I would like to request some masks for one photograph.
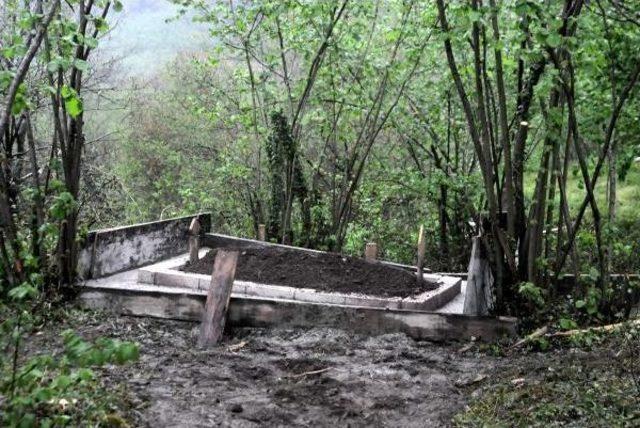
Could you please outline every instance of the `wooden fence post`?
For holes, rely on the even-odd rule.
[[[258,227],[258,240],[262,241],[266,241],[266,228],[265,224],[259,224]]]
[[[366,243],[365,250],[365,260],[368,261],[374,261],[377,259],[377,255],[378,251],[377,243],[373,242],[368,242],[370,243]]]
[[[196,216],[192,221],[189,228],[188,248],[189,252],[189,260],[190,264],[196,263],[199,259],[199,248],[200,226],[200,222]]]
[[[420,286],[423,284],[424,277],[423,276],[423,269],[425,253],[426,248],[426,244],[424,236],[424,228],[421,224],[419,231],[418,241],[417,248],[417,270],[416,275],[417,285]]]
[[[198,344],[201,347],[209,347],[218,343],[222,337],[234,279],[238,256],[238,251],[228,251],[218,250],[215,261],[210,285],[204,310]]]

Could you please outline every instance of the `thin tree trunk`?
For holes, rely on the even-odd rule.
[[[507,116],[506,97],[502,59],[502,51],[500,47],[500,35],[498,23],[498,9],[494,0],[488,0],[492,11],[491,19],[494,35],[494,46],[495,68],[498,99],[500,138],[504,161],[504,204],[506,205],[507,217],[507,229],[510,239],[515,240],[515,219],[516,215],[515,206],[515,199],[513,182],[512,159]]]

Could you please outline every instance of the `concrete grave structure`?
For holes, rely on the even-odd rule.
[[[200,239],[202,256],[210,248],[230,247],[236,249],[275,246],[289,250],[317,253],[318,251],[210,233],[211,215],[206,212],[191,216],[91,232],[83,246],[80,267],[84,278],[90,278],[81,288],[80,299],[86,307],[104,309],[130,315],[200,321],[211,276],[183,272],[176,270],[188,260],[187,246],[190,224],[196,216],[201,224]],[[478,338],[490,340],[515,333],[515,320],[510,318],[472,317],[455,314],[435,312],[460,294],[461,278],[432,273],[425,269],[424,280],[438,286],[434,290],[407,298],[387,298],[357,294],[346,294],[236,280],[233,284],[227,325],[288,328],[324,326],[354,330],[363,333],[376,334],[403,332],[414,338],[438,340]],[[414,271],[415,267],[380,261],[382,263]]]

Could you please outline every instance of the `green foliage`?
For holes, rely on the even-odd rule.
[[[572,319],[568,318],[561,318],[558,323],[558,326],[563,330],[569,330],[576,329],[578,326],[576,322]]]
[[[48,211],[52,217],[57,220],[62,220],[70,213],[77,208],[77,204],[72,195],[68,192],[63,192],[56,196]]]
[[[519,294],[526,300],[534,304],[539,308],[544,307],[545,303],[545,299],[541,288],[530,282],[524,282],[519,285],[518,290]]]
[[[61,334],[63,350],[60,354],[41,353],[28,357],[22,355],[25,340],[42,322],[40,313],[31,309],[40,297],[34,284],[25,283],[10,290],[8,294],[13,300],[11,307],[0,302],[0,347],[3,351],[0,357],[0,396],[5,397],[0,403],[0,423],[7,427],[107,425],[107,421],[117,409],[118,398],[105,391],[94,369],[109,364],[125,364],[138,359],[139,353],[138,346],[133,343],[101,338],[91,342],[85,341],[71,331],[65,331]]]
[[[83,111],[83,105],[82,101],[79,96],[75,90],[65,85],[61,90],[61,95],[64,101],[65,108],[68,114],[75,118],[79,116]],[[86,69],[86,62],[82,64],[81,68],[77,60],[74,62],[74,66],[80,69]]]
[[[137,345],[104,339],[99,339],[94,344],[84,341],[69,331],[62,334],[64,341],[64,351],[60,356],[42,355],[30,358],[12,371],[4,363],[0,385],[0,390],[8,399],[1,405],[3,426],[72,426],[82,424],[106,424],[107,417],[114,411],[115,397],[111,396],[103,389],[93,368],[112,363],[121,364],[136,360],[138,356]],[[7,329],[3,324],[2,329]]]
[[[507,426],[534,426],[539,427],[560,424],[575,424],[579,426],[633,426],[638,417],[636,393],[632,381],[615,375],[599,377],[594,381],[578,367],[564,368],[560,374],[551,373],[542,381],[534,383],[527,383],[522,387],[517,387],[507,381],[495,386],[493,390],[474,401],[469,410],[456,416],[453,426],[460,427]]]

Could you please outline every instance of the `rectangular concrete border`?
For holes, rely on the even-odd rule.
[[[277,298],[303,302],[395,309],[401,309],[433,311],[443,306],[460,293],[462,279],[435,274],[424,274],[425,281],[439,285],[438,288],[413,297],[403,298],[386,298],[370,295],[323,292],[314,289],[265,284],[238,280],[234,281],[233,290],[237,295],[266,298]],[[187,255],[138,269],[138,283],[151,284],[161,286],[189,288],[195,290],[208,290],[211,280],[209,275],[182,272],[178,270],[187,260]],[[202,249],[201,256],[207,251]]]
[[[284,328],[302,328],[327,327],[344,329],[364,334],[378,335],[392,333],[404,333],[413,338],[435,341],[476,339],[484,341],[493,341],[505,336],[515,336],[516,322],[515,318],[499,317],[476,317],[420,311],[396,310],[340,305],[298,302],[284,299],[272,299],[242,296],[232,293],[228,316],[228,325],[235,326]],[[148,285],[111,285],[86,285],[82,287],[79,298],[82,305],[91,309],[108,310],[125,315],[142,316],[190,321],[200,321],[206,297],[206,291]]]

